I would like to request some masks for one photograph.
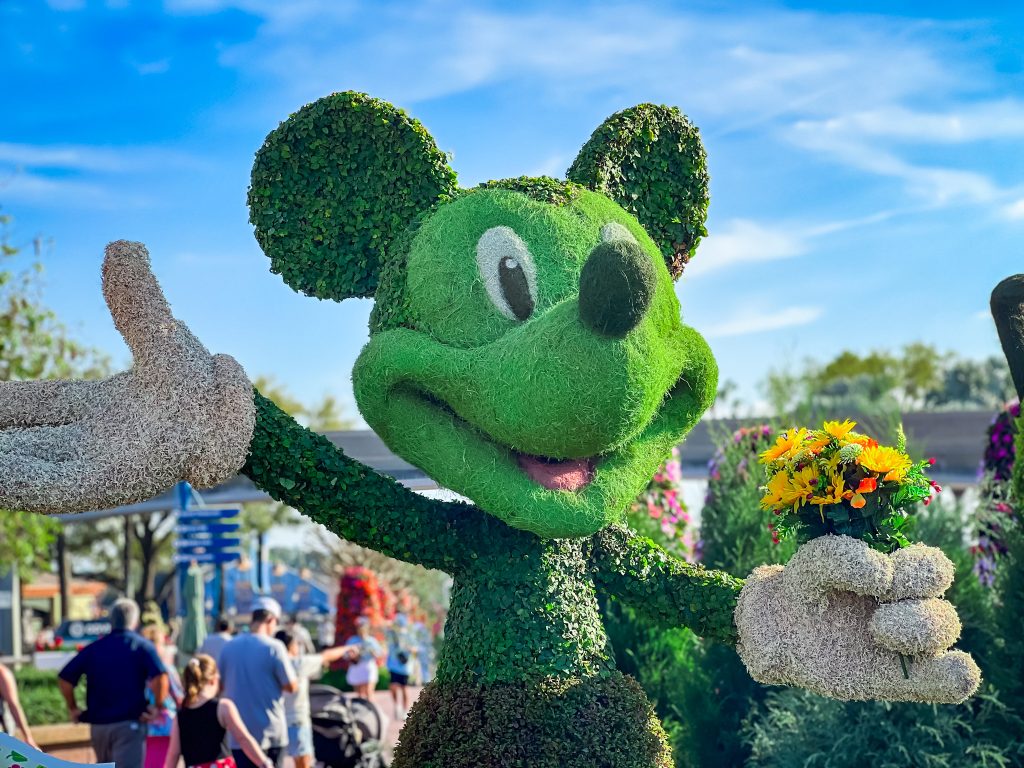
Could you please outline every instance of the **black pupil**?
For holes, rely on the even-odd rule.
[[[518,320],[526,320],[533,313],[534,305],[525,273],[517,259],[507,257],[500,260],[498,273],[500,286],[504,296],[512,312]]]

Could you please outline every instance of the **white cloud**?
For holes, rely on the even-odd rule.
[[[852,138],[881,137],[916,143],[962,143],[993,139],[1024,137],[1024,103],[1009,98],[998,101],[959,105],[946,112],[916,111],[900,105],[887,105],[870,110],[852,112],[820,120],[797,122],[794,127],[797,131]]]
[[[32,203],[36,205],[67,209],[71,208],[80,209],[114,210],[118,209],[144,207],[153,202],[141,196],[133,196],[113,191],[104,185],[82,180],[66,178],[51,178],[26,172],[20,172],[5,178],[0,178],[0,194],[5,200]]]
[[[702,241],[696,257],[683,273],[686,278],[691,278],[747,262],[764,262],[800,256],[807,251],[807,244],[799,234],[783,229],[773,229],[749,220],[737,219],[727,223],[720,232],[713,233]]]
[[[777,330],[784,328],[810,324],[819,318],[823,312],[822,307],[806,306],[794,306],[762,312],[747,310],[734,314],[731,318],[703,328],[702,332],[707,339],[746,335]]]
[[[0,164],[35,169],[54,169],[109,173],[123,173],[184,164],[195,166],[200,162],[196,157],[187,153],[159,148],[129,147],[110,147],[83,145],[37,145],[0,142]]]
[[[1024,198],[1015,201],[1007,205],[1002,210],[1003,217],[1011,220],[1024,220]]]

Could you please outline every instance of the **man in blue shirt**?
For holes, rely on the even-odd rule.
[[[85,647],[63,667],[59,675],[59,684],[73,722],[88,722],[91,726],[91,742],[99,763],[113,762],[119,768],[143,768],[146,732],[145,722],[156,713],[148,709],[145,692],[148,683],[156,702],[164,702],[169,692],[168,674],[153,645],[135,631],[139,621],[139,606],[130,599],[119,599],[110,609],[111,633]],[[83,674],[86,678],[86,710],[79,710],[75,701],[74,689]]]
[[[298,685],[293,668],[284,645],[274,637],[281,614],[280,605],[273,598],[262,596],[254,599],[250,633],[235,636],[222,650],[219,665],[225,696],[235,703],[242,721],[271,761],[279,768],[283,765],[288,739],[288,726],[285,710],[284,694],[297,694]],[[257,768],[242,751],[233,734],[229,740],[237,768]]]

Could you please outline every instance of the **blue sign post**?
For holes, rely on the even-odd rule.
[[[177,485],[179,508],[177,518],[174,562],[178,564],[198,563],[218,566],[220,577],[219,582],[218,611],[223,614],[225,601],[224,588],[224,565],[239,560],[241,540],[237,535],[241,525],[237,520],[241,510],[237,508],[207,508],[189,509],[189,503],[193,492],[189,484],[182,482]]]

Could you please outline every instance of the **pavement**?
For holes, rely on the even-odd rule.
[[[390,759],[398,739],[399,732],[404,724],[404,719],[395,719],[394,706],[390,691],[374,691],[374,702],[387,721],[387,726],[384,741],[386,755]],[[408,702],[410,709],[417,698],[423,687],[409,685],[408,690]]]

